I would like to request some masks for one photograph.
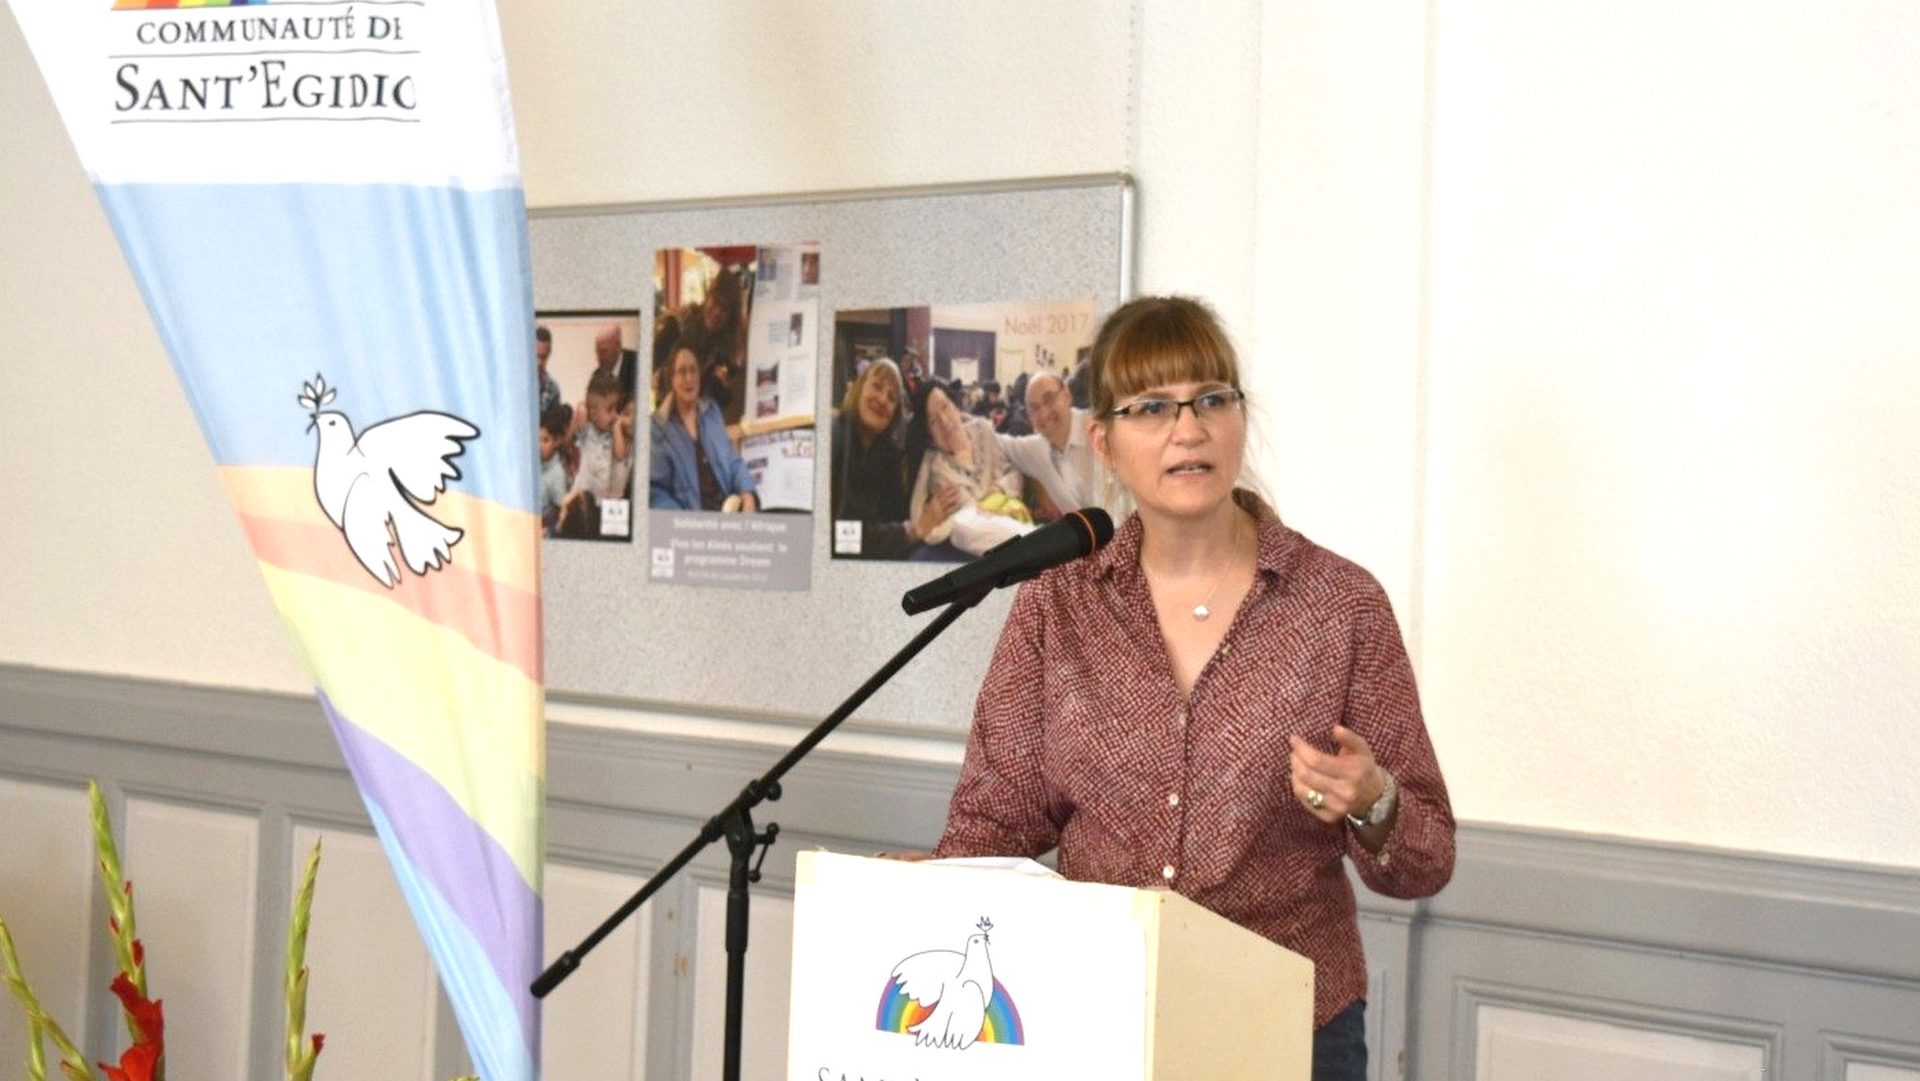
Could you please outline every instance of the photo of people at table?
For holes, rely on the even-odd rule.
[[[655,255],[655,317],[650,398],[649,507],[654,510],[725,512],[812,510],[812,449],[817,335],[818,250],[813,246],[744,246],[664,249]],[[803,254],[815,273],[812,284],[799,281]]]
[[[1076,401],[1073,386],[1085,386],[1084,366],[1096,325],[1092,300],[844,310],[835,312],[831,452],[832,553],[835,558],[951,562],[965,561],[1074,509],[1092,505],[1113,506],[1116,496],[1084,433],[1088,417],[1084,400]]]
[[[539,403],[538,425],[540,513],[544,535],[548,538],[629,541],[635,452],[638,316],[632,312],[537,312],[533,350]]]

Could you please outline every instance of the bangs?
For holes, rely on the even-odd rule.
[[[1097,413],[1108,413],[1118,401],[1157,387],[1183,383],[1220,383],[1237,389],[1240,385],[1236,353],[1210,310],[1198,301],[1182,297],[1150,297],[1128,303],[1109,317],[1095,343],[1092,360],[1093,400]]]
[[[868,382],[883,381],[889,383],[898,397],[903,388],[903,381],[892,360],[885,358],[878,358],[872,362],[860,380],[862,391]]]
[[[894,361],[884,356],[871,361],[868,367],[849,382],[842,404],[843,411],[855,411],[858,407],[859,399],[870,382],[882,379],[891,383],[896,407],[904,404],[905,388],[902,376]]]

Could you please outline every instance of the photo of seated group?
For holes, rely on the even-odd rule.
[[[544,535],[549,538],[628,541],[632,533],[631,507],[635,446],[638,316],[633,313],[603,312],[536,312],[535,349],[539,399],[540,511]]]
[[[738,512],[813,510],[814,386],[818,357],[819,253],[814,246],[745,246],[669,249],[656,252],[654,341],[652,353],[649,507],[654,510]]]
[[[1087,411],[1086,363],[1096,325],[1092,300],[954,305],[842,311],[835,313],[830,487],[833,558],[951,562],[965,561],[1072,509],[1099,504],[1118,511],[1111,486],[1085,434]]]
[[[649,412],[648,536],[650,581],[680,586],[799,591],[810,585],[813,523],[816,402],[820,347],[819,301],[821,260],[816,243],[779,246],[685,247],[659,250],[654,261],[655,308]]]

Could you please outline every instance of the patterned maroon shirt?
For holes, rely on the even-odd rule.
[[[1448,882],[1454,863],[1454,820],[1441,773],[1420,714],[1413,674],[1388,599],[1369,573],[1285,527],[1265,504],[1244,491],[1235,495],[1259,520],[1255,580],[1222,643],[1182,701],[1139,562],[1142,524],[1132,517],[1104,551],[1047,573],[1020,588],[979,695],[971,735],[936,856],[1038,855],[1058,846],[1060,871],[1069,878],[1141,887],[1167,886],[1314,962],[1316,1028],[1367,992],[1355,902],[1341,859],[1350,857],[1369,888],[1402,899],[1432,895]],[[1400,784],[1398,818],[1379,856],[1368,852],[1349,827],[1316,821],[1291,793],[1288,736],[1294,734],[1331,753],[1336,721],[1359,733]]]

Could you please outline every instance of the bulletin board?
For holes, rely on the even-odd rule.
[[[818,242],[820,253],[820,384],[829,384],[834,310],[916,305],[1091,298],[1102,316],[1131,291],[1132,189],[1123,175],[808,197],[789,201],[729,201],[531,212],[530,237],[536,310],[634,311],[641,320],[640,356],[651,355],[654,253],[661,248]],[[647,515],[636,514],[633,544],[547,541],[542,548],[547,686],[555,698],[607,700],[679,710],[813,720],[834,708],[934,615],[905,616],[898,602],[903,591],[952,569],[952,565],[849,561],[830,559],[829,440],[821,439],[815,473],[811,586],[802,592],[694,588],[650,581]],[[1004,589],[967,614],[870,701],[856,720],[930,728],[964,728],[1013,594]],[[819,431],[830,430],[832,402],[823,393],[817,406]]]

